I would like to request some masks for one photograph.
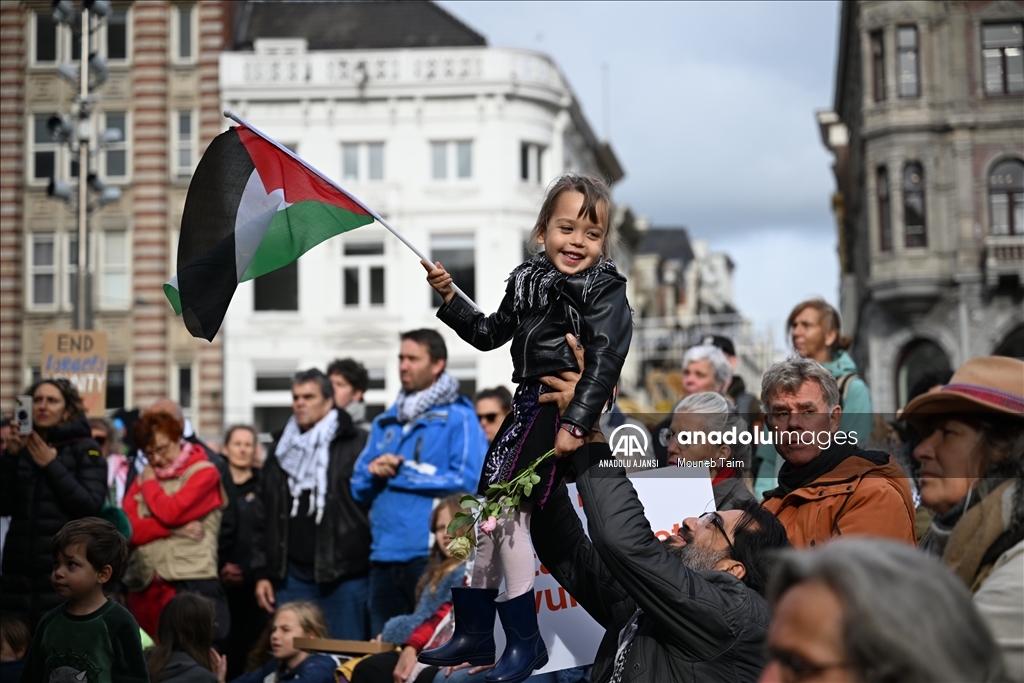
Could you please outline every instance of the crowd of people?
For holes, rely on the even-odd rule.
[[[659,541],[624,468],[614,465],[605,433],[631,419],[615,406],[619,368],[629,342],[623,282],[607,259],[608,199],[602,188],[572,175],[550,193],[535,229],[538,253],[512,274],[500,312],[486,317],[455,296],[442,264],[422,264],[444,302],[437,316],[469,342],[486,351],[512,340],[518,389],[487,388],[470,401],[447,370],[447,346],[436,329],[403,332],[399,358],[400,391],[392,406],[367,424],[363,396],[369,385],[368,371],[354,358],[299,372],[291,379],[292,415],[263,447],[253,425],[232,425],[215,451],[200,439],[176,402],[164,399],[147,408],[128,430],[105,419],[87,420],[77,390],[64,379],[33,382],[31,429],[4,418],[0,464],[0,515],[9,520],[3,545],[0,682],[68,680],[410,683],[558,681],[1024,681],[1024,361],[996,356],[968,359],[952,375],[913,390],[889,445],[868,441],[874,428],[870,394],[849,356],[838,313],[820,299],[799,303],[788,320],[795,355],[765,372],[757,399],[734,379],[736,351],[731,340],[712,334],[683,357],[683,398],[659,424],[645,424],[662,467],[708,462],[714,502],[703,516],[682,519],[677,533]],[[533,592],[534,555],[605,632],[592,664],[551,674],[534,674],[548,659]],[[508,516],[462,525],[484,491],[507,482],[548,449],[554,454]],[[296,646],[296,637],[378,642],[380,653],[341,660]],[[754,435],[744,440],[693,442],[680,436],[716,432]],[[573,480],[588,521],[584,530],[566,486]],[[495,657],[495,614],[505,630],[506,650]],[[456,540],[469,533],[475,548],[468,561]]]

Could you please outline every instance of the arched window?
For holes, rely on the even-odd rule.
[[[991,215],[991,234],[996,235],[1024,235],[1024,162],[1016,159],[1002,161],[995,166],[990,175],[988,183]]]
[[[892,247],[890,218],[891,214],[889,195],[889,183],[887,169],[883,166],[877,168],[876,186],[879,234],[879,250],[885,252],[890,251]]]
[[[918,339],[910,342],[900,354],[900,359],[897,365],[897,405],[902,408],[906,405],[911,391],[920,380],[930,374],[940,371],[950,371],[951,367],[948,357],[940,347],[932,341],[923,339]]]
[[[925,191],[923,169],[920,163],[908,163],[904,170],[903,185],[905,246],[908,248],[927,247],[927,240],[925,204]]]

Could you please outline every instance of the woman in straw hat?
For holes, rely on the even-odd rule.
[[[975,602],[1003,650],[1008,672],[1013,680],[1024,681],[1024,485],[1024,362],[1006,357],[979,357],[965,362],[941,390],[921,395],[908,404],[902,415],[919,433],[922,440],[912,453],[920,465],[920,495],[922,504],[935,513],[928,533],[921,543],[922,549],[940,557],[970,587]]]

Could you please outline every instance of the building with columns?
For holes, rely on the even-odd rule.
[[[580,171],[616,181],[624,174],[610,147],[597,138],[558,66],[546,55],[528,50],[489,48],[483,37],[433,3],[386,3],[248,2],[239,17],[234,50],[220,56],[222,103],[368,203],[418,247],[446,266],[458,284],[486,311],[495,311],[502,298],[508,273],[524,259],[524,242],[535,221],[548,182],[565,171]],[[399,331],[423,327],[437,328],[447,340],[449,371],[461,381],[464,394],[499,384],[510,386],[512,366],[506,349],[482,353],[470,347],[435,318],[436,302],[418,258],[392,234],[372,225],[332,239],[304,255],[297,263],[238,287],[221,331],[225,361],[225,412],[227,421],[254,421],[263,434],[280,428],[290,414],[290,376],[300,369],[325,366],[334,358],[353,357],[368,366],[372,381],[366,398],[370,418],[392,402],[400,387],[398,369]]]
[[[122,2],[113,0],[111,13],[93,38],[110,71],[89,119],[92,139],[106,129],[120,129],[121,141],[102,147],[92,142],[89,168],[105,185],[121,188],[121,199],[91,213],[89,250],[92,275],[91,304],[93,326],[109,335],[108,409],[145,407],[165,395],[179,400],[200,434],[218,437],[222,426],[222,348],[219,340],[212,344],[190,337],[167,303],[160,288],[174,270],[177,231],[191,174],[206,145],[221,129],[217,58],[230,35],[234,3],[223,0]],[[0,400],[6,405],[40,370],[42,332],[72,327],[74,274],[77,266],[77,216],[74,205],[46,196],[51,178],[73,182],[78,166],[67,145],[55,143],[46,129],[49,116],[72,111],[77,88],[56,74],[60,64],[76,65],[80,37],[68,26],[54,23],[51,0],[3,0],[0,4],[0,183]]]
[[[915,380],[931,369],[955,368],[971,357],[994,354],[1024,357],[1024,40],[1024,1],[963,2],[845,1],[842,9],[834,108],[817,113],[823,142],[835,155],[836,190],[832,200],[838,229],[842,279],[840,292],[844,331],[853,332],[853,355],[872,391],[876,411],[890,412],[903,405]]]

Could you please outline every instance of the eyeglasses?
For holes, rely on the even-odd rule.
[[[668,448],[675,439],[676,434],[670,427],[665,427],[658,431],[658,438],[659,442],[662,447]]]
[[[843,668],[849,666],[847,662],[824,663],[816,663],[808,661],[796,654],[788,651],[769,647],[767,651],[767,663],[774,661],[779,663],[784,683],[799,683],[819,676],[829,670]]]
[[[166,454],[169,450],[171,446],[171,442],[169,442],[162,445],[163,446],[158,446],[144,452],[144,454],[147,458],[151,460],[153,456],[162,456]]]
[[[498,419],[498,413],[486,413],[484,414],[478,414],[477,416],[480,422],[492,423]]]
[[[729,549],[729,557],[735,559],[736,552],[733,544],[726,530],[724,521],[717,512],[712,511],[702,514],[698,519],[704,524],[711,524],[721,533],[725,540]]]

